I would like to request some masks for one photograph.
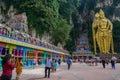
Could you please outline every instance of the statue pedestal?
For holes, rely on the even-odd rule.
[[[113,54],[111,53],[107,54],[103,53],[99,53],[100,58],[111,58]]]

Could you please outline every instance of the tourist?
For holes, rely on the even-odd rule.
[[[50,56],[46,59],[45,70],[45,77],[44,78],[48,77],[49,79],[50,77],[50,71],[52,64],[52,58],[51,60]]]
[[[52,66],[51,67],[53,73],[54,71],[54,66],[55,60],[56,59],[52,58]]]
[[[98,61],[96,57],[94,61],[95,61],[95,65],[96,67],[98,65]]]
[[[111,65],[112,69],[115,69],[115,65],[117,58],[116,57],[112,57],[111,61]]]
[[[95,61],[96,60],[92,59],[92,65],[94,66]]]
[[[80,57],[80,63],[84,62],[83,61],[82,57],[81,59]]]
[[[115,69],[115,61],[111,59],[111,65],[112,69]]]
[[[61,64],[61,59],[59,59],[58,61],[59,67]]]
[[[90,58],[89,61],[89,66],[92,66],[92,58]]]
[[[56,72],[58,65],[58,64],[57,60],[55,60],[54,65],[54,69]]]
[[[4,56],[6,57],[3,58],[2,65],[2,69],[3,69],[2,73],[1,80],[11,80],[12,76],[12,72],[14,68],[13,62],[12,64],[11,61],[11,56],[12,55],[8,54]]]
[[[101,62],[104,69],[105,67],[105,63],[106,63],[104,58],[102,58]]]
[[[106,59],[106,63],[108,66],[109,63],[109,59],[107,57]]]
[[[19,58],[16,65],[16,80],[20,80],[20,76],[22,72],[22,67],[23,63],[22,62],[22,58]]]
[[[89,59],[87,57],[85,61],[86,63],[87,65],[89,63]]]
[[[64,64],[66,61],[64,57],[63,60]],[[59,63],[59,62],[58,61],[58,63]]]
[[[69,57],[67,60],[68,69],[69,71],[72,63],[72,61]]]

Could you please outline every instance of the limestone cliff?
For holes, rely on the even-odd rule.
[[[93,48],[92,44],[93,46],[92,37],[91,25],[93,21],[95,16],[94,16],[96,12],[97,12],[101,9],[103,9],[104,13],[105,11],[105,16],[113,22],[114,21],[120,21],[120,0],[79,0],[81,4],[80,6],[76,8],[76,12],[74,13],[72,18],[73,20],[74,28],[80,29],[78,30],[82,33],[79,34],[84,33],[88,33],[89,41],[91,49],[93,49]],[[77,42],[77,37],[78,39],[80,35],[77,35],[76,40]],[[78,32],[74,33],[77,34],[77,33]],[[116,42],[115,45],[116,47]],[[116,36],[115,34],[114,36]]]

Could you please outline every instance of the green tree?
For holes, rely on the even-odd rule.
[[[41,0],[20,0],[22,1],[16,0],[4,0],[4,2],[5,2],[7,6],[14,5],[15,8],[17,8],[18,13],[26,12],[26,13],[28,17],[29,27],[32,27],[36,29],[38,35],[39,33],[42,37],[42,33],[43,34],[46,32],[50,32],[54,26],[56,26],[54,21],[56,21],[54,15],[55,13],[52,8],[45,6]],[[13,4],[14,3],[16,4]]]
[[[58,23],[56,29],[55,27],[52,33],[52,39],[54,39],[54,41],[53,41],[56,46],[58,43],[64,44],[62,45],[65,45],[65,41],[69,38],[69,33],[71,28],[70,25],[68,25],[66,20],[64,19],[60,19]]]
[[[54,16],[55,12],[54,14],[53,8],[52,10],[50,7],[44,5],[41,0],[34,0],[34,3],[33,0],[29,1],[31,0],[27,1],[23,4],[22,3],[20,8],[23,9],[21,10],[27,13],[29,21],[29,25],[31,25],[38,31],[36,32],[42,36],[42,34],[44,34],[46,32],[50,33],[52,29],[56,26],[56,23],[53,21],[56,21],[56,18]]]
[[[120,34],[119,36],[120,32],[119,29],[120,31],[120,21],[114,21],[113,24],[113,35],[114,47],[115,50],[118,54],[120,51]]]
[[[19,13],[26,12],[26,13],[28,17],[29,28],[30,27],[32,27],[36,29],[38,35],[39,34],[41,36],[45,34],[46,33],[50,34],[51,35],[53,40],[54,40],[53,43],[55,43],[56,46],[59,42],[60,43],[64,45],[66,40],[68,39],[70,30],[70,26],[66,20],[67,19],[63,19],[63,16],[59,13],[61,12],[59,12],[61,8],[65,9],[59,5],[62,5],[58,2],[64,2],[64,3],[68,1],[64,0],[61,1],[57,0],[20,0],[22,1],[16,0],[4,0],[4,2],[5,2],[7,6],[14,5],[14,6],[17,10],[18,12],[16,13]],[[69,10],[71,9],[69,8],[66,13],[70,16],[71,14]],[[69,7],[68,5],[67,9]],[[13,4],[14,3],[16,4]]]

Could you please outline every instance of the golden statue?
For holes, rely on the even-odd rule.
[[[112,31],[113,27],[111,22],[104,16],[104,13],[101,9],[99,13],[96,13],[95,18],[97,19],[93,21],[92,27],[93,35],[94,45],[94,49],[95,55],[97,53],[96,50],[96,42],[97,42],[99,49],[101,53],[111,53],[109,52],[111,48],[113,54],[114,54],[113,41],[112,35]]]

